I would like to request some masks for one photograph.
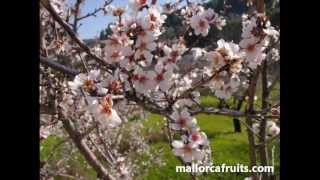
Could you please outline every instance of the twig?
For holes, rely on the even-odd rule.
[[[112,3],[114,1],[112,0],[108,0],[107,2],[106,0],[104,6],[94,10],[93,12],[89,13],[88,13],[85,15],[81,17],[78,17],[77,19],[78,21],[82,20],[91,16],[96,16],[97,13],[105,9],[103,8],[105,7]]]
[[[77,19],[78,21],[82,20],[91,16],[96,16],[97,13],[105,9],[101,7],[101,8],[96,9],[92,12],[85,15],[81,17],[78,17]]]

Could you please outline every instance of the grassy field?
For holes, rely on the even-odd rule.
[[[242,126],[242,133],[234,133],[232,118],[223,116],[209,115],[200,114],[196,117],[201,130],[205,132],[209,139],[213,154],[214,163],[217,165],[224,163],[227,165],[235,165],[238,163],[246,165],[249,165],[248,144],[245,126]],[[151,142],[151,148],[157,149],[162,148],[164,149],[161,159],[162,158],[166,165],[160,167],[155,165],[148,168],[148,172],[141,179],[147,180],[182,179],[190,179],[189,175],[185,173],[175,173],[175,165],[181,165],[175,156],[171,152],[168,142],[162,138]],[[85,162],[82,156],[77,152],[73,152],[75,157],[70,163],[76,171],[89,179],[95,179],[95,173]],[[148,120],[144,121],[144,127],[147,129],[152,129],[152,133],[155,135],[162,136],[161,131],[164,122],[161,116],[154,114],[150,114]],[[242,180],[249,175],[245,173],[210,173],[209,175],[198,178],[201,179],[212,179],[217,180],[221,179],[234,180]],[[61,139],[54,137],[50,137],[41,143],[40,159],[45,160],[47,159],[54,145],[58,143]],[[275,148],[275,169],[277,177],[279,177],[280,163],[280,150],[279,143],[277,142],[270,145],[269,150],[270,157],[273,144]],[[201,99],[202,104],[207,105],[215,105],[219,102],[211,97],[203,96]],[[66,152],[61,152],[63,148],[55,150],[58,152],[50,159],[57,160],[61,156],[60,154]]]

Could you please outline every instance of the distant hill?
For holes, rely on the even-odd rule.
[[[97,44],[103,41],[100,40],[98,39],[85,39],[83,40],[86,45],[90,47],[92,47]]]

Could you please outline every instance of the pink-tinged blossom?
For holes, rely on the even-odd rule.
[[[270,127],[268,132],[268,136],[269,134],[272,138],[273,137],[279,134],[280,132],[280,128],[279,127],[275,125],[275,126]]]
[[[120,67],[126,69],[128,71],[133,70],[136,64],[136,62],[134,56],[135,52],[130,47],[126,47],[125,49],[124,47],[122,52],[124,56],[124,58],[121,62],[120,60]]]
[[[51,133],[50,132],[49,127],[45,127],[41,126],[39,133],[40,133],[40,140],[41,140],[45,139],[49,137]]]
[[[173,44],[172,47],[170,47],[166,45],[162,46],[164,47],[162,48],[165,55],[165,56],[160,58],[160,61],[162,61],[166,69],[178,69],[178,65],[177,67],[176,64],[181,58],[181,55],[187,50],[184,44],[180,43],[175,43],[177,44]]]
[[[194,30],[195,35],[200,35],[200,34],[204,37],[208,35],[209,29],[210,28],[209,23],[206,18],[200,15],[195,15],[191,18],[190,23],[190,25]]]
[[[181,111],[174,111],[171,117],[174,121],[174,122],[170,124],[170,128],[174,130],[188,130],[196,127],[196,123],[197,123],[195,118],[191,116],[187,109],[186,108]]]
[[[108,75],[105,80],[101,83],[101,87],[102,86],[107,88],[109,93],[115,93],[120,91],[121,89],[121,83],[118,76],[119,72],[120,71],[116,71],[115,74],[116,75]]]
[[[121,120],[117,113],[112,107],[113,107],[113,103],[112,96],[113,95],[109,94],[106,96],[101,100],[93,100],[89,107],[89,109],[93,114],[97,121],[105,128],[113,128],[117,126],[121,123]]]
[[[223,84],[221,88],[215,90],[215,94],[218,98],[225,99],[229,99],[233,93],[235,93],[237,91],[240,84],[240,80],[239,78],[235,76],[236,77],[231,78],[229,82],[224,84]]]
[[[210,62],[210,68],[213,70],[217,70],[224,66],[226,64],[222,55],[219,53],[215,51],[211,51],[207,53],[206,56],[207,61]]]
[[[181,141],[175,140],[172,142],[173,150],[173,154],[182,158],[184,162],[189,163],[193,161],[194,160],[203,160],[205,153],[198,148],[198,144],[194,143],[190,143],[186,144]]]
[[[106,62],[110,63],[111,64],[120,63],[118,62],[122,61],[125,57],[123,53],[123,49],[122,51],[123,48],[106,48],[105,54],[106,58]]]
[[[166,15],[161,15],[159,9],[157,7],[153,6],[148,9],[148,12],[146,20],[150,22],[152,26],[151,29],[157,28],[161,27],[167,17]]]
[[[133,12],[135,15],[140,9],[141,8],[146,5],[147,5],[147,0],[129,0],[129,7]]]
[[[134,87],[138,93],[145,94],[145,95],[148,94],[149,90],[151,90],[155,88],[155,82],[153,79],[155,74],[150,71],[144,71],[140,68],[138,67],[134,72],[132,78],[132,82],[133,80]]]
[[[249,65],[249,67],[254,68],[256,68],[258,64],[259,66],[263,60],[264,60],[266,56],[263,52],[265,48],[259,43],[258,42],[259,40],[255,38],[248,38],[250,39],[245,39],[241,40],[239,44],[240,46],[243,50],[245,56],[245,60]]]
[[[154,80],[158,85],[161,91],[166,92],[167,92],[172,85],[174,83],[171,81],[172,75],[172,70],[165,70],[163,65],[160,61],[155,67],[155,71],[153,77],[154,75]]]
[[[156,44],[153,40],[152,38],[148,37],[143,37],[145,38],[140,37],[139,36],[135,45],[136,49],[137,49],[135,53],[135,59],[138,60],[146,60],[144,61],[146,65],[150,65],[152,61],[153,55],[150,53],[155,50],[157,45]]]
[[[195,143],[199,145],[208,145],[209,143],[209,142],[205,133],[203,132],[198,132],[197,130],[193,130],[189,135],[189,136],[188,140],[193,143]]]
[[[242,58],[243,54],[240,50],[240,47],[236,44],[232,42],[226,42],[225,40],[221,39],[217,41],[218,48],[215,50],[218,51],[223,57],[224,55],[224,58],[229,60],[234,59],[238,59]]]
[[[79,74],[75,77],[73,81],[68,82],[69,87],[73,90],[76,91],[78,91],[80,87],[82,87],[86,90],[89,91],[93,89],[95,85],[96,80],[97,81],[100,74],[100,70],[91,70],[88,74],[84,74],[84,73]]]

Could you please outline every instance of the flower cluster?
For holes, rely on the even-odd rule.
[[[112,96],[109,94],[102,98],[102,100],[98,100],[96,99],[91,102],[91,106],[89,108],[98,122],[103,125],[101,126],[104,128],[112,128],[118,126],[121,122],[121,120],[117,113],[118,112],[113,109],[113,103]]]
[[[185,18],[187,22],[188,25],[189,23],[194,32],[195,35],[200,35],[200,33],[203,37],[207,36],[210,29],[210,25],[215,25],[219,30],[223,29],[221,28],[226,25],[225,19],[224,19],[215,12],[214,11],[214,10],[210,8],[206,10],[201,6],[195,4],[191,4],[183,9],[182,9],[181,13]]]
[[[120,89],[120,85],[119,81],[110,75],[106,77],[104,81],[100,80],[102,79],[99,70],[92,70],[87,74],[81,73],[74,78],[74,81],[67,83],[72,90],[75,95],[81,92],[79,91],[85,91],[82,93],[86,93],[90,96],[86,98],[88,109],[93,115],[98,122],[105,128],[109,127],[109,128],[118,126],[121,122],[121,120],[117,113],[113,108],[113,102],[111,94],[107,94],[108,92],[113,93],[117,93]],[[104,95],[104,97],[99,99],[100,98],[91,97],[91,95]]]
[[[254,69],[259,65],[260,65],[263,60],[266,59],[266,55],[264,52],[266,48],[270,43],[270,40],[271,36],[274,40],[278,40],[279,32],[274,29],[275,28],[270,25],[270,21],[267,20],[265,15],[256,13],[250,16],[248,15],[243,15],[242,28],[242,33],[241,35],[242,39],[239,44],[242,50],[245,54],[245,60],[250,68]]]
[[[243,54],[240,50],[239,46],[237,44],[230,42],[225,42],[222,38],[217,42],[218,46],[214,51],[210,51],[206,54],[206,58],[209,63],[209,67],[206,67],[206,71],[208,74],[213,76],[212,80],[209,84],[209,86],[214,92],[216,96],[222,99],[226,99],[230,98],[233,93],[237,90],[240,84],[240,79],[238,75],[242,68],[242,62]],[[226,67],[225,70],[220,70],[224,67]]]
[[[203,161],[206,153],[205,148],[208,148],[209,143],[207,138],[206,133],[198,131],[201,129],[197,125],[196,119],[190,115],[187,108],[184,108],[180,110],[175,110],[170,117],[170,119],[174,120],[170,123],[170,127],[172,130],[179,131],[183,134],[181,137],[182,140],[174,140],[172,143],[173,148],[173,153],[177,156],[181,157],[185,163],[189,163],[193,161]]]

